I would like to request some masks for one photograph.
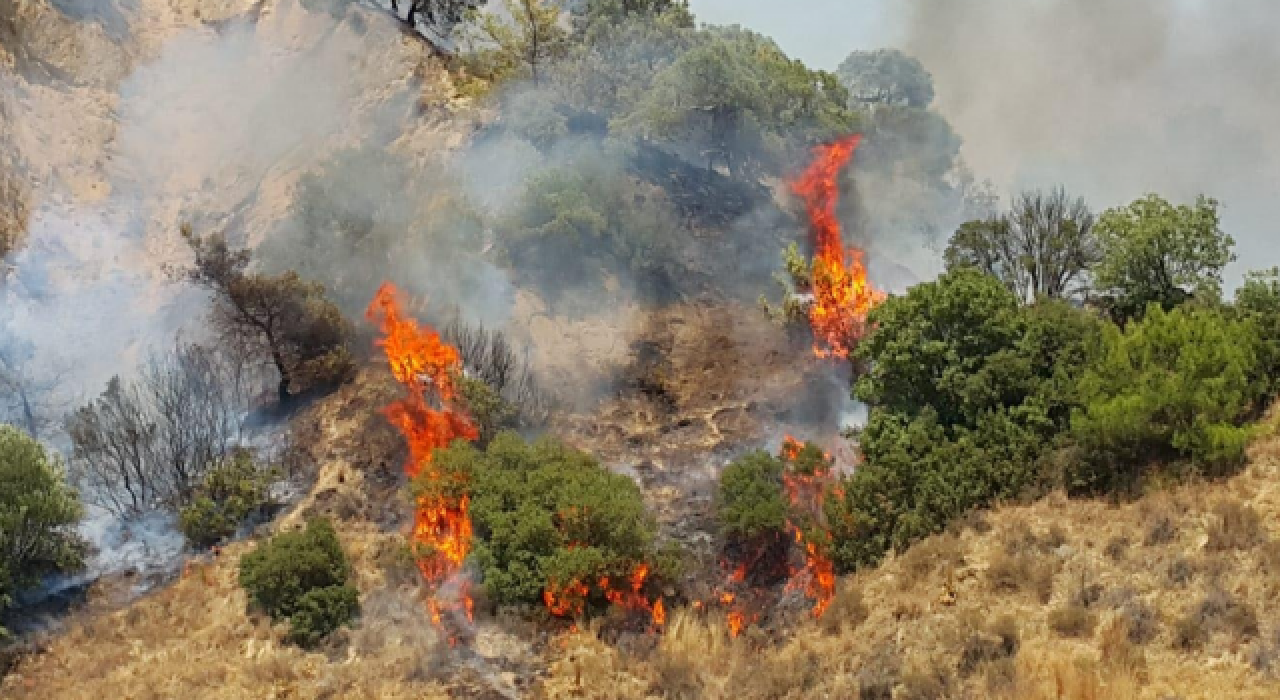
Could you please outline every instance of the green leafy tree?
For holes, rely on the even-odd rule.
[[[682,227],[668,201],[657,191],[641,191],[627,174],[612,166],[588,160],[532,176],[509,220],[507,248],[512,258],[521,261],[520,271],[554,299],[569,289],[599,288],[609,273],[620,273],[637,284],[648,295],[669,291],[680,274],[677,240],[670,233]]]
[[[1138,316],[1153,302],[1168,310],[1194,296],[1216,298],[1220,292],[1222,269],[1235,258],[1232,250],[1235,241],[1219,228],[1218,201],[1200,196],[1194,206],[1175,206],[1153,193],[1126,206],[1109,210],[1100,217],[1095,229],[1102,255],[1095,274],[1098,291],[1106,296],[1115,316],[1126,319]]]
[[[1018,197],[1011,211],[999,217],[967,222],[954,234],[945,254],[948,267],[969,266],[996,277],[1025,302],[1030,303],[1042,298],[1061,299],[1077,297],[1085,288],[1087,275],[1101,258],[1094,231],[1095,218],[1082,199],[1071,199],[1062,188],[1047,192],[1025,192]]]
[[[639,564],[656,561],[654,545],[655,525],[645,509],[640,490],[630,478],[607,471],[593,457],[548,439],[531,445],[512,433],[501,434],[483,451],[462,441],[435,453],[434,470],[445,478],[420,479],[412,485],[416,497],[447,489],[451,497],[470,494],[470,513],[477,540],[470,561],[479,570],[486,593],[495,604],[537,603],[548,589],[563,590],[575,584],[587,587],[584,603],[604,603],[601,578],[625,582]]]
[[[248,352],[261,352],[279,373],[278,396],[282,403],[288,402],[293,389],[344,381],[354,369],[348,346],[351,329],[338,307],[326,299],[323,285],[305,281],[294,271],[271,275],[250,271],[251,254],[249,250],[232,248],[221,235],[195,236],[187,225],[181,231],[195,255],[194,265],[183,272],[192,283],[211,292],[214,300],[214,323],[227,345]]]
[[[348,622],[358,614],[358,592],[349,582],[351,568],[331,523],[326,518],[309,521],[304,530],[278,534],[241,558],[239,580],[254,605],[258,606],[275,620],[290,620],[290,637],[304,646],[312,644]]]
[[[1244,283],[1237,291],[1234,311],[1240,316],[1253,322],[1262,343],[1262,360],[1259,365],[1259,380],[1267,383],[1273,395],[1280,388],[1280,268],[1249,272]]]
[[[472,67],[494,79],[530,78],[536,85],[541,82],[550,64],[564,57],[569,49],[569,33],[564,25],[560,5],[550,0],[504,0],[504,13],[485,13],[479,19],[472,40],[479,44],[471,60]]]
[[[1042,464],[1068,428],[1071,413],[1081,399],[1074,387],[1101,345],[1102,321],[1060,302],[1026,308],[996,278],[962,267],[887,301],[870,314],[873,330],[856,351],[857,359],[870,369],[855,385],[856,396],[871,405],[870,421],[859,437],[865,462],[824,505],[832,537],[833,560],[844,572],[876,563],[886,552],[938,531],[968,510],[1038,490],[1046,479]]]
[[[14,594],[38,583],[43,576],[57,572],[68,572],[82,568],[86,546],[74,529],[84,513],[76,492],[67,485],[60,465],[39,443],[13,426],[0,424],[0,610],[7,606]]]
[[[802,62],[788,58],[771,40],[740,28],[719,28],[700,34],[697,43],[654,77],[652,87],[631,113],[617,118],[617,126],[638,136],[700,148],[710,156],[709,166],[719,159],[733,176],[754,176],[786,168],[808,145],[856,130],[860,121],[847,107],[847,91],[832,74],[808,69]]]
[[[179,512],[180,526],[185,536],[198,547],[209,547],[234,534],[241,524],[254,513],[269,505],[269,489],[273,474],[256,463],[251,453],[245,450],[237,450],[230,457],[211,469],[205,476],[192,501]]]
[[[851,99],[859,103],[875,103],[906,106],[921,109],[926,108],[933,102],[934,90],[932,77],[919,60],[896,49],[880,49],[867,51],[853,51],[837,68],[836,75],[848,89]]]
[[[1082,405],[1073,415],[1072,433],[1084,453],[1072,485],[1083,490],[1127,488],[1135,484],[1143,469],[1163,461],[1188,460],[1212,474],[1240,463],[1251,431],[1244,423],[1259,408],[1267,387],[1259,378],[1258,366],[1263,357],[1262,341],[1253,322],[1231,319],[1218,310],[1182,307],[1166,313],[1154,302],[1143,318],[1128,325],[1123,331],[1113,327],[1106,330],[1104,352],[1079,380]]]

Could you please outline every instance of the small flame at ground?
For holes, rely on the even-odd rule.
[[[437,332],[404,316],[395,286],[387,282],[377,292],[366,313],[367,318],[378,326],[383,336],[375,342],[386,354],[393,375],[408,391],[408,396],[387,406],[384,413],[407,440],[410,455],[403,469],[411,479],[423,474],[435,483],[451,478],[432,470],[432,452],[458,439],[475,440],[479,433],[467,413],[453,403],[456,398],[455,378],[461,370],[461,359],[457,350],[443,341]],[[411,538],[417,565],[425,579],[437,588],[460,571],[471,547],[472,531],[467,496],[451,497],[442,494],[457,493],[462,489],[443,488],[433,490],[437,495],[421,497],[415,505],[414,522]],[[461,613],[472,620],[473,602],[465,581],[459,586],[456,600],[444,601],[434,597],[427,604],[434,624],[441,626],[445,612]],[[440,408],[433,408],[428,399],[429,392],[438,400]]]
[[[814,256],[812,270],[812,285],[813,301],[809,311],[810,323],[815,335],[814,353],[821,357],[847,357],[858,340],[865,334],[866,315],[884,299],[884,294],[871,287],[863,261],[863,252],[855,248],[845,248],[842,239],[842,231],[836,212],[839,197],[838,174],[852,158],[861,141],[859,134],[816,149],[814,162],[792,185],[792,191],[804,201],[814,241]]]

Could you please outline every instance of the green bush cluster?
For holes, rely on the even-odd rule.
[[[496,604],[541,602],[544,591],[579,584],[589,587],[586,603],[603,603],[603,593],[598,584],[602,577],[624,582],[641,563],[654,563],[654,578],[664,574],[654,548],[655,524],[645,508],[639,489],[631,478],[610,472],[591,456],[549,439],[529,444],[513,433],[502,433],[483,450],[461,442],[435,453],[434,470],[441,478],[417,480],[413,486],[416,497],[447,491],[451,497],[470,496],[470,513],[476,538],[470,561],[480,573],[485,593]]]
[[[1230,237],[1218,230],[1215,203],[1202,198],[1194,208],[1174,206],[1151,196],[1101,216],[1097,238],[1075,242],[1099,256],[1078,274],[1095,276],[1101,296],[1096,305],[1071,303],[1060,297],[1026,294],[1009,280],[1034,279],[1055,259],[1000,277],[1001,266],[975,266],[956,256],[944,276],[888,300],[870,314],[872,330],[856,350],[855,363],[867,369],[855,384],[854,395],[871,406],[870,420],[860,434],[865,461],[825,503],[836,566],[845,571],[877,562],[884,554],[940,530],[971,509],[1061,486],[1076,494],[1130,492],[1152,468],[1174,468],[1214,476],[1241,464],[1252,429],[1248,423],[1261,413],[1276,387],[1276,370],[1280,365],[1280,273],[1254,273],[1231,306],[1218,297],[1221,268],[1232,259]],[[1062,234],[1046,229],[1041,236],[1050,245]],[[1030,232],[1042,222],[1030,218],[1022,226]]]
[[[197,547],[209,547],[234,534],[245,520],[268,504],[272,474],[258,465],[248,451],[240,450],[208,472],[189,505],[181,509],[179,514],[181,531]]]
[[[78,496],[66,483],[60,464],[36,441],[13,426],[0,424],[0,611],[10,603],[13,595],[37,583],[45,575],[79,569],[83,564],[86,545],[73,529],[84,514]]]
[[[276,620],[289,620],[290,638],[301,645],[312,645],[351,620],[359,613],[358,591],[349,582],[351,568],[331,523],[326,518],[309,521],[304,530],[278,534],[241,558],[239,580],[252,602]]]

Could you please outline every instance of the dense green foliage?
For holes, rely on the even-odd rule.
[[[510,219],[507,247],[525,282],[535,284],[551,297],[568,290],[601,286],[604,274],[623,274],[645,290],[655,294],[669,288],[667,276],[679,266],[674,254],[677,241],[669,234],[681,226],[661,191],[650,191],[646,197],[624,173],[602,163],[587,160],[574,166],[547,171],[531,178]]]
[[[1109,296],[1109,304],[1116,318],[1126,319],[1141,315],[1152,302],[1168,310],[1194,296],[1214,300],[1220,292],[1222,269],[1235,258],[1231,250],[1234,240],[1219,228],[1218,202],[1201,196],[1193,206],[1175,206],[1153,193],[1126,206],[1105,211],[1099,219],[1096,229],[1102,255],[1095,272],[1098,291]]]
[[[37,442],[12,426],[0,424],[0,611],[9,604],[14,594],[39,582],[42,577],[49,574],[76,570],[82,566],[86,546],[73,529],[84,513],[77,494],[67,485],[59,463]]]
[[[1020,495],[1040,483],[1039,463],[1067,425],[1076,399],[1073,386],[1100,337],[1100,323],[1085,313],[1057,303],[1027,309],[997,279],[962,268],[887,301],[871,314],[876,329],[859,348],[857,357],[871,368],[856,384],[856,396],[874,407],[860,441],[867,462],[845,483],[842,496],[827,499],[827,519],[832,525],[834,559],[844,571],[876,561],[885,552],[937,531],[969,509]]]
[[[588,602],[602,602],[603,593],[598,584],[602,577],[624,582],[639,564],[654,561],[655,524],[646,512],[640,491],[632,479],[606,470],[591,456],[548,439],[531,445],[511,432],[496,437],[484,451],[460,442],[435,453],[434,471],[447,476],[433,480],[420,479],[413,484],[417,496],[431,489],[456,489],[470,495],[470,514],[477,539],[470,559],[481,575],[485,592],[495,604],[540,602],[544,591],[579,584],[589,587]]]
[[[867,372],[856,381],[854,394],[871,406],[870,420],[859,436],[866,462],[825,502],[836,566],[844,571],[874,563],[886,552],[938,531],[970,509],[1060,486],[1074,493],[1114,493],[1132,491],[1154,467],[1219,476],[1242,462],[1252,428],[1248,423],[1262,412],[1275,389],[1280,355],[1280,272],[1252,273],[1230,306],[1218,300],[1222,269],[1232,258],[1230,237],[1218,229],[1216,203],[1202,197],[1194,207],[1175,207],[1154,195],[1102,215],[1089,237],[1090,214],[1060,193],[1022,198],[1004,218],[966,223],[951,241],[948,273],[885,302],[871,314],[872,330],[855,355]],[[1079,294],[1114,312],[1110,320],[1092,310],[1052,299]],[[1085,279],[1093,279],[1102,297],[1088,295]]]
[[[304,530],[278,534],[241,558],[239,580],[252,602],[276,620],[290,620],[290,637],[301,644],[312,644],[358,615],[358,592],[348,581],[352,571],[334,529],[328,520],[317,519],[309,522]]]
[[[196,546],[209,547],[234,534],[241,524],[255,512],[264,507],[268,502],[271,473],[257,464],[249,451],[238,450],[230,457],[212,468],[205,476],[191,502],[180,510],[179,519],[182,532]]]
[[[1093,490],[1122,488],[1133,484],[1138,470],[1153,462],[1185,458],[1210,473],[1220,473],[1221,469],[1241,462],[1251,430],[1242,424],[1264,398],[1267,385],[1257,377],[1263,344],[1252,322],[1230,320],[1217,310],[1182,307],[1166,313],[1154,302],[1141,321],[1132,322],[1123,330],[1107,327],[1104,351],[1079,382],[1082,404],[1072,420],[1073,436],[1082,449],[1082,460],[1071,486]]]
[[[785,465],[781,459],[762,451],[756,451],[743,456],[726,467],[720,474],[716,514],[722,531],[727,537],[748,539],[764,535],[779,535],[786,529],[788,503],[783,491],[783,476]]]

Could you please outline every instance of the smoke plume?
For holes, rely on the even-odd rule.
[[[1280,28],[1280,5],[1268,0],[1231,2],[1140,0],[1113,3],[1105,0],[978,0],[960,3],[943,0],[914,0],[894,5],[903,24],[904,49],[921,59],[934,75],[940,109],[964,139],[963,155],[976,172],[1005,188],[1063,184],[1098,208],[1120,205],[1150,191],[1184,203],[1203,193],[1218,198],[1224,205],[1224,229],[1237,239],[1240,262],[1228,270],[1226,282],[1234,286],[1243,270],[1280,264],[1270,210],[1280,192],[1280,139],[1273,122],[1280,110],[1280,45],[1273,39]]]

